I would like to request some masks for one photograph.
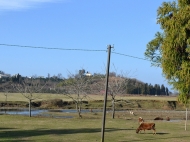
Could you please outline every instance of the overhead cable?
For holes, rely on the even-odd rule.
[[[0,46],[12,46],[16,47],[29,48],[36,48],[50,50],[72,50],[85,51],[108,51],[106,50],[99,50],[85,49],[79,49],[65,48],[51,48],[47,47],[33,46],[17,45],[7,44],[0,44]]]
[[[40,49],[53,50],[68,50],[83,51],[87,51],[98,52],[96,51],[100,52],[104,52],[108,50],[100,50],[86,49],[79,49],[65,48],[52,48],[46,47],[36,46],[32,46],[20,45],[6,44],[0,44],[0,46],[10,46],[15,47],[30,48],[36,48]],[[129,55],[115,52],[110,52],[112,53],[120,55],[129,57],[138,59],[143,60],[150,61],[150,60],[142,58]]]

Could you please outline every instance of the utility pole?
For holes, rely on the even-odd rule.
[[[108,45],[107,50],[108,48],[108,53],[107,64],[106,79],[105,93],[104,104],[103,112],[102,125],[101,141],[102,142],[104,142],[104,136],[105,126],[106,112],[107,97],[108,90],[108,86],[109,74],[110,63],[111,49],[112,48],[111,45]]]

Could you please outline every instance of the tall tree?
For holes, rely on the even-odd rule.
[[[155,94],[153,95],[160,95],[160,85],[159,84],[155,84],[154,89],[155,87]]]
[[[164,2],[161,7],[158,8],[157,15],[158,23],[163,31],[163,33],[160,32],[156,33],[155,38],[147,44],[147,48],[145,54],[145,56],[151,60],[153,65],[160,66],[162,69],[164,75],[170,84],[174,85],[174,88],[178,90],[180,94],[179,96],[179,100],[186,104],[188,99],[189,99],[190,85],[190,29],[190,0],[178,0],[178,2]]]
[[[166,87],[165,91],[166,89],[166,95],[169,96],[169,91],[167,87]]]
[[[173,87],[179,91],[178,100],[186,105],[190,97],[189,93],[190,93],[190,41],[190,0],[177,0],[179,1],[167,2],[163,2],[161,6],[157,9],[157,22],[160,26],[163,32],[157,32],[154,39],[147,44],[147,48],[145,54],[146,57],[150,59],[153,65],[161,67],[164,75],[168,82],[173,85]]]
[[[156,90],[154,86],[150,84],[149,85],[149,94],[151,95],[155,95],[156,94]]]
[[[3,70],[2,72],[0,69],[0,74],[5,74]]]
[[[162,83],[160,91],[162,92],[159,94],[163,95],[166,95],[166,89],[164,85]]]
[[[149,90],[149,88],[148,83],[145,83],[144,86],[144,93],[142,93],[146,95],[150,93]]]

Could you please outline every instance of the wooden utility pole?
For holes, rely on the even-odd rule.
[[[108,90],[108,86],[109,74],[110,63],[111,49],[112,48],[111,45],[108,45],[107,49],[108,47],[108,53],[107,64],[106,79],[105,93],[104,104],[103,111],[102,126],[101,141],[102,142],[104,142],[104,136],[105,126],[106,112],[107,97]]]

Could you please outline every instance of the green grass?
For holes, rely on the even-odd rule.
[[[68,116],[72,115],[74,117],[72,119],[68,119],[48,117],[40,117],[42,116],[28,118],[28,116],[10,115],[0,115],[0,141],[5,142],[72,142],[94,142],[101,141],[102,113],[90,113],[90,109],[88,113],[82,113],[82,119],[79,119],[77,114],[53,112],[49,112],[50,116]],[[178,121],[169,122],[165,121],[155,121],[156,125],[157,135],[153,135],[151,130],[145,132],[147,133],[136,134],[135,131],[138,126],[138,117],[141,116],[145,119],[146,122],[154,122],[154,117],[160,116],[164,118],[168,116],[172,119],[184,119],[185,114],[180,115],[175,113],[161,112],[155,112],[153,113],[148,111],[144,112],[140,110],[135,110],[134,108],[135,116],[130,116],[128,112],[116,112],[115,119],[111,119],[111,114],[110,112],[106,114],[105,139],[104,137],[105,142],[166,142],[170,141],[175,142],[188,142],[190,138],[189,131],[190,133],[190,122],[188,119],[187,131],[184,130],[184,120]],[[134,96],[117,96],[117,99],[122,100],[130,100],[128,105],[126,104],[125,108],[136,107],[137,102],[141,101],[141,105],[146,108],[151,108],[157,104],[163,108],[168,104],[163,101],[176,101],[176,97]],[[88,103],[87,106],[89,108],[99,108],[103,107],[103,103],[104,95],[90,95],[89,105]],[[69,101],[70,99],[63,95],[49,94],[36,94],[40,96],[36,101],[41,100],[58,99],[62,99],[65,101]],[[27,99],[20,94],[16,93],[9,93],[6,101],[11,101],[16,102],[20,101],[27,102]],[[0,93],[0,102],[5,101],[5,97],[3,93]],[[144,102],[143,100],[153,100],[153,102],[149,103]],[[108,107],[112,104],[108,101],[107,105]],[[161,103],[152,103],[156,101],[160,101]],[[108,95],[108,100],[111,98]]]
[[[81,119],[76,118],[70,119],[61,119],[38,117],[32,117],[30,118],[26,116],[10,115],[0,115],[0,141],[5,142],[66,142],[94,142],[101,141],[102,113],[95,114],[91,113],[86,115]],[[109,114],[107,115],[105,129],[105,136],[104,138],[105,142],[166,142],[170,141],[175,142],[188,142],[190,138],[189,132],[190,126],[188,120],[187,131],[184,130],[184,121],[169,122],[165,121],[155,121],[156,127],[157,135],[152,135],[152,130],[148,130],[144,133],[136,134],[135,131],[138,126],[137,117],[130,119],[125,119],[121,118],[111,119]],[[154,122],[153,120],[149,120],[150,122]]]

